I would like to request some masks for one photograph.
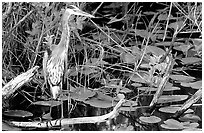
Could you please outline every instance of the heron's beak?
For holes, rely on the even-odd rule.
[[[94,18],[96,17],[88,13],[82,11],[78,9],[76,10],[75,8],[74,13],[75,15],[79,15],[92,18]]]

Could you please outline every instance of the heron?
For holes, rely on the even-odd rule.
[[[57,99],[60,91],[62,90],[63,80],[64,80],[64,76],[66,69],[67,58],[68,50],[70,39],[70,35],[71,29],[69,23],[69,19],[71,15],[78,15],[91,18],[94,18],[94,16],[81,10],[77,7],[73,5],[70,5],[65,11],[62,16],[62,22],[61,20],[62,28],[62,32],[60,41],[58,45],[50,44],[50,41],[49,44],[51,46],[47,46],[49,47],[47,51],[45,51],[43,61],[43,69],[46,79],[45,79],[48,84],[49,85],[51,94],[53,99]]]

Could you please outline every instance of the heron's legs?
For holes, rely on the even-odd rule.
[[[61,119],[65,118],[64,117],[63,102],[63,98],[62,87],[62,83],[60,84],[61,86],[60,94],[61,106]]]
[[[63,99],[61,97],[61,119],[65,118],[64,117],[64,116],[63,103]]]

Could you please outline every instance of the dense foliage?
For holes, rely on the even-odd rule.
[[[42,69],[43,54],[47,47],[47,43],[58,44],[62,34],[61,19],[62,15],[67,6],[72,4],[77,6],[82,10],[87,12],[95,16],[95,18],[87,18],[79,16],[71,18],[70,25],[72,29],[68,57],[68,73],[67,78],[68,83],[63,86],[64,90],[70,89],[71,93],[69,96],[72,100],[68,111],[65,111],[69,117],[76,117],[101,115],[110,111],[112,107],[116,105],[118,94],[124,94],[128,101],[121,109],[121,113],[114,121],[106,126],[101,124],[85,125],[76,125],[68,130],[176,130],[200,130],[202,127],[200,116],[201,112],[201,107],[192,107],[193,113],[187,113],[178,120],[170,119],[164,115],[160,117],[161,112],[166,113],[166,109],[160,108],[162,106],[167,106],[169,110],[171,104],[183,104],[186,99],[194,94],[202,85],[202,14],[202,3],[191,2],[187,3],[130,3],[126,2],[122,3],[118,2],[104,3],[80,3],[42,2],[38,3],[32,2],[14,2],[10,3],[2,3],[2,74],[2,81],[4,85],[21,73],[37,65],[40,69],[32,81],[21,88],[10,100],[9,109],[27,110],[38,116],[50,111],[44,108],[39,111],[33,110],[37,104],[42,107],[44,103],[37,101],[49,101],[50,96],[49,88],[46,88],[46,93],[42,94],[41,89],[43,87],[44,79]],[[164,92],[157,102],[158,106],[153,114],[146,116],[144,115],[153,96],[159,87],[166,75],[170,75],[168,81],[164,87]],[[60,111],[56,110],[53,112],[59,112],[52,118],[58,118]],[[64,102],[67,102],[68,97],[64,97]],[[67,96],[66,90],[62,95]],[[151,123],[160,123],[157,125]],[[59,106],[57,102],[55,106]]]

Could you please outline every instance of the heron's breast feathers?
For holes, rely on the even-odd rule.
[[[48,79],[51,84],[51,85],[55,86],[59,85],[62,81],[63,76],[64,72],[64,60],[59,58],[52,58],[52,57],[48,60],[47,65],[47,73]]]

